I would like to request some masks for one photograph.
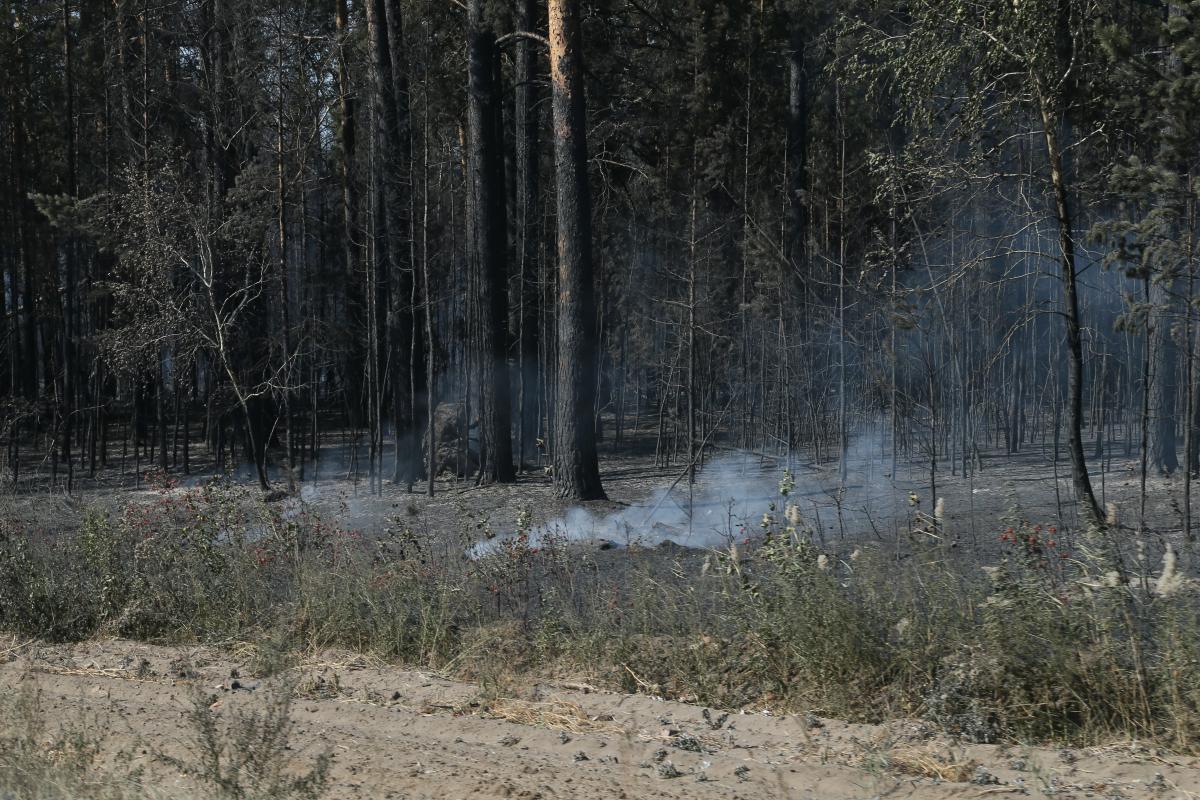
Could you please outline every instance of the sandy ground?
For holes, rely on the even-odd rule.
[[[478,687],[428,673],[382,667],[348,655],[328,654],[289,670],[294,682],[292,757],[298,768],[324,751],[333,755],[330,798],[822,798],[968,798],[1024,795],[1063,798],[1184,798],[1200,796],[1200,762],[1131,743],[1077,750],[955,744],[913,720],[875,726],[765,713],[706,714],[701,707],[597,690],[569,683],[531,685],[514,697],[483,702]],[[238,660],[216,650],[156,647],[119,640],[64,646],[23,645],[0,649],[0,692],[10,696],[23,684],[39,688],[43,713],[53,724],[85,725],[110,754],[129,753],[161,790],[196,790],[195,780],[156,756],[163,753],[188,761],[192,736],[187,717],[197,695],[223,713],[260,706],[271,688]]]

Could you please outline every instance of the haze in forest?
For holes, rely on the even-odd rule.
[[[454,795],[765,797],[807,789],[837,797],[1022,792],[1133,797],[1200,794],[1200,644],[1193,480],[1200,471],[1197,262],[1200,136],[1200,0],[0,0],[0,691],[0,798],[153,797],[157,778],[212,799]]]
[[[597,450],[646,433],[660,465],[698,463],[715,444],[777,457],[808,450],[828,461],[882,417],[889,446],[903,458],[977,471],[991,453],[1019,454],[1050,426],[1084,519],[1103,517],[1087,463],[1115,447],[1131,458],[1145,440],[1147,472],[1168,474],[1196,461],[1198,402],[1192,348],[1195,116],[1192,4],[962,3],[956,18],[934,3],[615,3],[386,0],[121,3],[44,1],[6,5],[0,61],[13,79],[3,95],[4,339],[0,377],[9,470],[14,486],[142,483],[147,469],[178,476],[251,464],[262,490],[293,489],[320,462],[374,490],[436,491],[435,474],[488,484],[539,474],[570,499],[604,497]]]

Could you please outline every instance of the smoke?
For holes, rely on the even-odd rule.
[[[758,456],[747,453],[737,453],[711,461],[698,472],[696,484],[689,485],[685,477],[654,489],[646,498],[617,511],[598,516],[583,508],[575,508],[544,526],[549,533],[574,539],[605,540],[621,546],[635,545],[652,546],[667,541],[690,547],[710,547],[724,543],[744,532],[752,516],[759,514],[779,497],[778,484],[784,469],[773,464],[763,464]]]
[[[544,524],[525,531],[530,545],[536,547],[550,540],[582,541],[617,547],[639,546],[652,547],[668,542],[691,548],[720,547],[761,533],[764,513],[782,525],[789,506],[792,519],[816,541],[863,534],[880,514],[887,515],[907,503],[907,490],[902,490],[885,474],[879,434],[857,436],[848,452],[846,481],[842,482],[839,464],[794,460],[789,471],[784,460],[741,451],[707,461],[690,487],[686,477],[679,477],[654,489],[648,496],[616,511],[596,512],[579,506]],[[520,534],[516,531],[476,545],[467,553],[472,559],[485,556]],[[786,474],[791,485],[786,496],[780,490]]]

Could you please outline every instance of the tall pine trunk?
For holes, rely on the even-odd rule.
[[[808,220],[806,192],[808,175],[808,88],[805,67],[805,31],[799,16],[801,10],[793,9],[789,29],[789,41],[787,49],[788,83],[787,146],[787,179],[789,212],[784,254],[794,270],[800,270],[805,263]]]
[[[376,332],[386,344],[383,356],[375,367],[379,382],[386,374],[391,392],[396,457],[393,481],[404,483],[414,467],[413,448],[410,443],[409,380],[411,321],[405,322],[408,308],[406,286],[411,279],[406,203],[404,199],[406,156],[402,143],[407,141],[407,102],[403,122],[397,105],[396,62],[400,54],[392,52],[392,39],[400,44],[398,12],[390,0],[367,0],[368,37],[375,93],[374,104],[378,162],[381,168],[376,176],[375,219],[375,236],[377,260],[374,304],[386,299],[386,319],[381,331]],[[382,409],[376,408],[377,425],[382,421]],[[376,391],[383,394],[383,383],[377,383]],[[389,10],[395,18],[394,25],[388,21]],[[378,442],[382,445],[382,432],[377,432]]]
[[[1169,475],[1178,468],[1177,443],[1177,414],[1179,348],[1173,329],[1175,322],[1184,315],[1181,276],[1185,268],[1178,257],[1160,265],[1151,287],[1151,321],[1150,342],[1153,365],[1149,403],[1149,462],[1158,472]],[[1179,143],[1179,124],[1173,104],[1168,104],[1168,113],[1164,123],[1159,151],[1161,164],[1182,182],[1188,170],[1187,156],[1188,144]],[[1180,242],[1184,234],[1183,193],[1165,190],[1159,201],[1166,211],[1164,239],[1169,242]],[[1180,78],[1183,68],[1178,52],[1168,47],[1167,74],[1176,81]],[[1168,6],[1168,20],[1183,16],[1178,2]],[[1167,247],[1162,250],[1170,255],[1172,248]]]
[[[471,0],[468,17],[468,116],[467,143],[470,159],[474,256],[478,279],[476,283],[477,305],[481,317],[476,334],[476,363],[479,379],[480,459],[479,483],[509,482],[515,479],[512,455],[509,383],[506,347],[507,317],[507,243],[499,116],[500,104],[497,82],[497,52],[494,32],[484,25],[482,0]]]
[[[385,0],[383,4],[387,35],[387,46],[390,63],[392,100],[391,163],[389,169],[388,214],[391,266],[389,281],[388,332],[395,456],[392,482],[410,487],[421,469],[419,439],[415,431],[416,411],[413,384],[415,336],[413,310],[414,268],[412,223],[411,134],[408,85],[401,4],[398,0]]]
[[[339,97],[339,113],[338,138],[341,151],[339,167],[342,199],[342,254],[346,279],[343,300],[344,323],[356,330],[362,329],[364,301],[360,285],[361,253],[362,249],[358,242],[355,218],[357,211],[357,200],[354,164],[356,150],[355,99],[346,57],[349,29],[347,0],[334,0],[335,29],[338,37],[336,67]],[[364,354],[360,337],[355,335],[348,338],[345,371],[348,416],[347,424],[355,429],[359,429],[363,392],[362,381]]]
[[[73,239],[69,238],[62,243],[65,274],[62,302],[62,365],[63,377],[61,440],[61,459],[67,470],[66,489],[69,495],[73,490],[74,469],[71,452],[75,406],[75,381],[76,357],[74,324],[76,300],[76,247]],[[74,111],[74,82],[72,56],[71,19],[69,3],[63,0],[62,7],[65,109],[67,180],[67,193],[73,197],[77,195],[76,145]]]
[[[581,500],[603,499],[605,495],[600,478],[595,436],[596,328],[592,259],[591,198],[589,186],[579,0],[549,0],[549,20],[554,146],[556,168],[558,285],[557,306],[557,385],[554,420],[554,479],[560,496]]]
[[[515,114],[517,189],[517,219],[519,274],[518,314],[519,404],[518,466],[523,467],[528,456],[534,453],[537,435],[538,409],[536,394],[539,383],[538,322],[539,287],[537,282],[539,245],[539,131],[538,127],[535,43],[523,36],[517,43],[516,61]],[[518,29],[530,32],[534,31],[536,0],[518,0]]]

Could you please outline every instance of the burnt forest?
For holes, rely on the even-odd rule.
[[[1200,532],[1192,502],[1200,454],[1200,0],[0,0],[0,716],[0,798],[7,800],[316,800],[320,798],[954,798],[998,794],[1138,800],[1200,797]]]

